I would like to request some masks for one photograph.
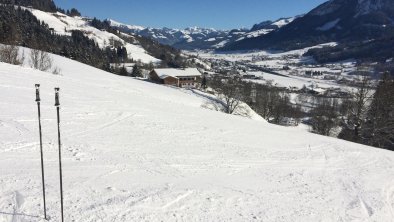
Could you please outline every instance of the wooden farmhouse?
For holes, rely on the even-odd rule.
[[[150,80],[161,84],[170,85],[185,88],[196,88],[200,87],[201,83],[202,74],[195,68],[177,69],[169,68],[165,68],[163,69],[155,69],[150,72],[149,76]]]

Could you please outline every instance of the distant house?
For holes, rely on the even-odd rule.
[[[175,86],[185,88],[196,88],[200,86],[201,85],[201,81],[202,75],[196,68],[176,69],[170,68],[164,68],[162,69],[155,69],[151,71],[149,75],[149,79],[155,82],[162,84]]]
[[[257,79],[256,75],[248,74],[246,74],[242,76],[242,78],[247,79]]]

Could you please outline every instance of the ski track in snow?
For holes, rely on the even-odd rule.
[[[42,221],[42,199],[40,162],[34,84],[41,83],[43,136],[48,210],[50,221],[59,221],[59,195],[56,114],[53,104],[53,87],[61,86],[61,118],[65,215],[66,221],[102,222],[113,221],[376,221],[390,222],[394,216],[394,154],[390,152],[335,139],[307,133],[297,129],[275,126],[262,121],[224,114],[201,108],[207,99],[195,93],[113,75],[54,55],[55,64],[62,69],[62,77],[29,69],[0,63],[0,222]]]
[[[132,114],[128,114],[120,113],[120,115],[113,120],[99,126],[93,129],[88,130],[75,133],[74,134],[66,135],[66,137],[73,137],[77,136],[78,137],[85,136],[89,134],[91,134],[95,132],[100,131],[106,128],[110,127],[128,119],[132,117],[133,116]]]

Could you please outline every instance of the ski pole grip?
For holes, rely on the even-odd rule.
[[[40,97],[40,93],[39,88],[40,90],[40,84],[35,84],[36,92],[36,100],[34,101],[39,102],[41,101]]]
[[[55,88],[55,105],[56,107],[60,106],[59,98],[59,94],[60,88]]]

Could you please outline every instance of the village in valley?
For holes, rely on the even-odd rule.
[[[204,94],[210,94],[214,96],[219,96],[217,91],[212,84],[218,78],[225,82],[231,79],[236,79],[241,82],[252,85],[248,92],[242,98],[242,103],[246,103],[253,109],[255,101],[256,86],[269,86],[289,95],[289,105],[299,107],[303,113],[307,113],[323,99],[334,99],[346,101],[356,89],[358,84],[362,81],[362,75],[370,72],[367,68],[363,68],[354,61],[346,61],[334,63],[320,64],[314,62],[313,58],[303,55],[308,49],[285,52],[268,52],[260,51],[244,53],[216,53],[211,50],[183,51],[184,55],[188,57],[191,62],[191,67],[175,68],[144,68],[139,71],[143,74],[140,79],[159,84],[187,89],[192,89],[193,93],[197,90]],[[292,126],[297,126],[302,122],[307,123],[310,118],[294,120],[294,117],[288,117],[276,123],[281,125]],[[125,65],[130,74],[136,65],[132,63],[130,64],[117,64],[118,68]],[[325,47],[336,44],[332,43],[315,46],[317,47]],[[298,114],[296,118],[301,118]]]
[[[134,63],[120,63],[115,66],[125,68],[129,73],[133,73],[133,69],[139,69],[140,74],[139,79],[155,83],[179,88],[203,95],[212,100],[215,105],[205,105],[206,108],[227,112],[228,108],[218,108],[218,106],[230,106],[225,102],[217,104],[217,99],[225,101],[230,99],[239,101],[235,103],[234,114],[251,118],[255,112],[260,115],[268,107],[261,108],[256,101],[256,96],[260,95],[256,90],[267,87],[279,94],[277,96],[285,101],[288,110],[276,115],[263,115],[264,118],[273,123],[285,126],[300,127],[309,131],[313,131],[310,113],[316,107],[325,101],[335,101],[341,103],[348,100],[356,92],[358,87],[363,83],[365,75],[371,76],[373,69],[369,68],[367,64],[359,64],[354,60],[348,60],[340,62],[321,64],[317,63],[312,57],[304,55],[310,48],[334,47],[337,43],[328,43],[309,48],[284,52],[277,52],[267,51],[220,53],[210,50],[182,51],[188,65],[181,68],[166,68],[159,64],[147,66],[139,66]],[[234,81],[238,82],[233,87],[239,88],[238,93],[224,91],[219,85],[214,83],[218,80],[225,84]],[[340,132],[340,125],[330,127],[328,135],[337,136]],[[369,83],[372,87],[378,79],[371,78]],[[239,109],[248,109],[245,112]],[[268,96],[264,93],[263,97]],[[279,102],[276,106],[280,106]]]

